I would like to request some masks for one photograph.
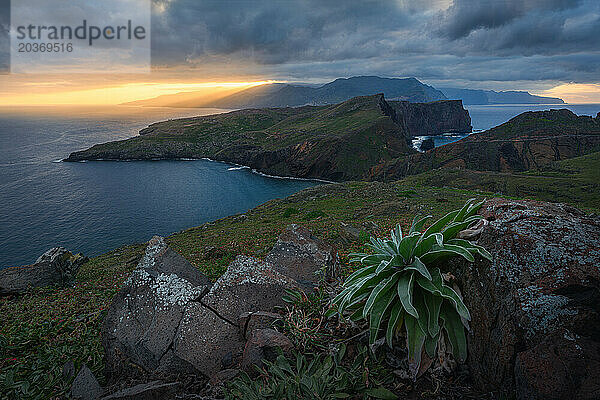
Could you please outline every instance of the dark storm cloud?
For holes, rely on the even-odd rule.
[[[9,26],[10,26],[10,0],[0,0],[0,73],[7,73],[9,69],[10,53]]]
[[[312,0],[298,1],[235,1],[155,0],[156,6],[153,21],[153,64],[158,65],[198,65],[213,62],[222,64],[228,62],[254,65],[274,77],[302,79],[368,74],[388,76],[416,76],[423,79],[510,80],[561,80],[582,82],[599,81],[600,2],[596,0],[445,0],[335,1]]]
[[[548,11],[552,13],[563,10],[578,7],[580,0],[481,0],[477,1],[469,0],[455,0],[452,5],[443,15],[442,24],[443,28],[442,31],[446,33],[450,39],[457,39],[466,36],[473,31],[480,29],[484,29],[497,28],[505,25],[528,14],[535,14]]]

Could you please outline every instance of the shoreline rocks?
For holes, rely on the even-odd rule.
[[[47,251],[38,258],[34,264],[7,268],[0,270],[0,296],[21,294],[31,287],[41,287],[53,285],[65,285],[74,280],[79,268],[89,259],[81,254],[74,254],[62,247],[56,247]]]

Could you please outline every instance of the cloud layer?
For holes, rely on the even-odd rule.
[[[276,77],[290,77],[294,79],[314,79],[357,74],[377,74],[389,76],[416,76],[425,80],[506,81],[562,81],[591,82],[600,80],[600,2],[593,0],[450,0],[343,1],[304,0],[299,2],[237,1],[155,0],[153,20],[153,63],[158,66],[193,66],[228,63]]]

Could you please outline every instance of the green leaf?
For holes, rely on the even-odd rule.
[[[461,222],[463,221],[468,210],[472,203],[477,199],[473,198],[472,198],[468,200],[467,201],[458,213],[452,221]]]
[[[397,273],[381,281],[372,291],[370,295],[365,304],[363,312],[363,317],[367,316],[377,301],[381,302],[384,297],[392,288],[395,284],[399,273]]]
[[[439,339],[439,333],[438,335],[432,336],[427,335],[424,346],[427,353],[430,358],[434,358],[436,354],[437,346]]]
[[[419,316],[416,310],[412,304],[413,282],[414,278],[414,274],[411,270],[410,272],[406,271],[408,272],[403,273],[398,280],[397,288],[397,292],[401,302],[406,312],[413,316],[413,317],[418,318]]]
[[[439,322],[439,318],[440,310],[443,299],[442,297],[434,294],[430,294],[428,295],[424,295],[423,297],[426,308],[427,306],[429,320],[428,321],[428,331],[430,336],[437,336],[440,330]]]
[[[457,313],[462,317],[469,321],[471,319],[469,312],[467,308],[458,294],[450,287],[446,285],[442,285],[441,292],[442,296],[450,301],[454,307]]]
[[[418,313],[419,317],[417,321],[422,331],[427,334],[428,330],[428,326],[429,314],[423,298],[423,291],[415,290],[413,298],[413,304]]]
[[[455,238],[451,239],[447,242],[449,244],[462,246],[472,252],[476,252],[482,257],[492,261],[492,255],[484,248],[464,239],[459,239]]]
[[[406,263],[410,262],[417,242],[421,239],[421,234],[417,233],[407,236],[405,236],[399,244],[398,248],[398,252],[402,257]]]
[[[471,217],[472,216],[479,211],[482,206],[485,202],[486,200],[484,199],[478,203],[471,205],[468,210],[466,214],[465,213],[465,218]]]
[[[405,323],[407,335],[408,363],[409,361],[409,372],[414,381],[419,370],[422,349],[425,341],[425,334],[421,329],[416,319],[410,315],[406,315],[405,319]]]
[[[414,270],[416,271],[425,278],[431,280],[432,278],[426,266],[420,261],[419,257],[415,257],[413,263],[405,267],[405,270]]]
[[[423,227],[424,223],[429,219],[432,218],[432,214],[421,218],[420,219],[418,215],[414,217],[409,233],[409,235],[416,232],[420,232]]]
[[[450,212],[435,222],[428,228],[426,230],[423,234],[425,238],[434,233],[441,233],[441,232],[445,225],[449,222],[458,214],[459,210],[454,211]]]
[[[443,249],[452,251],[459,255],[460,255],[470,262],[474,262],[474,258],[472,254],[465,248],[457,245],[447,244],[446,243],[443,245]]]
[[[396,294],[394,290],[388,290],[393,287],[396,281],[394,276],[387,279],[393,280],[387,284],[384,295],[379,295],[374,305],[370,311],[369,321],[370,323],[370,337],[369,341],[371,345],[376,341],[379,333],[381,322],[387,310],[390,305],[396,298]]]
[[[392,348],[393,342],[393,338],[395,334],[398,324],[402,322],[402,317],[404,312],[402,304],[399,300],[394,305],[391,310],[387,328],[386,333],[386,342],[390,348]]]
[[[442,309],[440,315],[444,322],[444,330],[446,330],[450,344],[451,342],[454,357],[460,362],[465,362],[467,355],[467,348],[465,330],[459,315],[454,309],[446,303],[442,305]]]
[[[413,256],[420,257],[430,251],[434,245],[443,245],[443,235],[440,233],[435,233],[430,235],[426,238],[421,237],[421,238],[417,243],[413,252]]]
[[[377,399],[390,400],[395,400],[399,397],[392,392],[382,387],[377,387],[379,388],[373,388],[367,389],[365,390],[365,394],[372,397]]]

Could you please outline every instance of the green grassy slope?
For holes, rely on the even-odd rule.
[[[370,235],[386,235],[395,224],[400,223],[407,229],[414,214],[431,214],[437,217],[462,205],[468,197],[488,198],[498,194],[564,202],[596,212],[600,211],[600,152],[551,164],[539,171],[515,174],[439,169],[391,183],[369,182],[350,182],[310,188],[284,199],[272,200],[244,214],[229,217],[172,235],[167,239],[172,247],[213,280],[222,274],[233,259],[240,254],[264,257],[275,242],[278,235],[289,223],[304,224],[317,235],[338,247],[345,270],[349,272],[347,253],[363,248],[361,241]],[[68,390],[70,381],[62,379],[62,366],[66,361],[74,360],[78,366],[86,362],[101,378],[102,374],[102,350],[99,337],[103,311],[108,307],[113,296],[141,256],[144,245],[125,246],[92,259],[81,268],[73,287],[32,289],[27,295],[16,298],[0,298],[0,393],[11,398],[31,398],[38,393],[43,398],[62,395]],[[358,240],[345,231],[342,224],[350,224],[362,233]]]

